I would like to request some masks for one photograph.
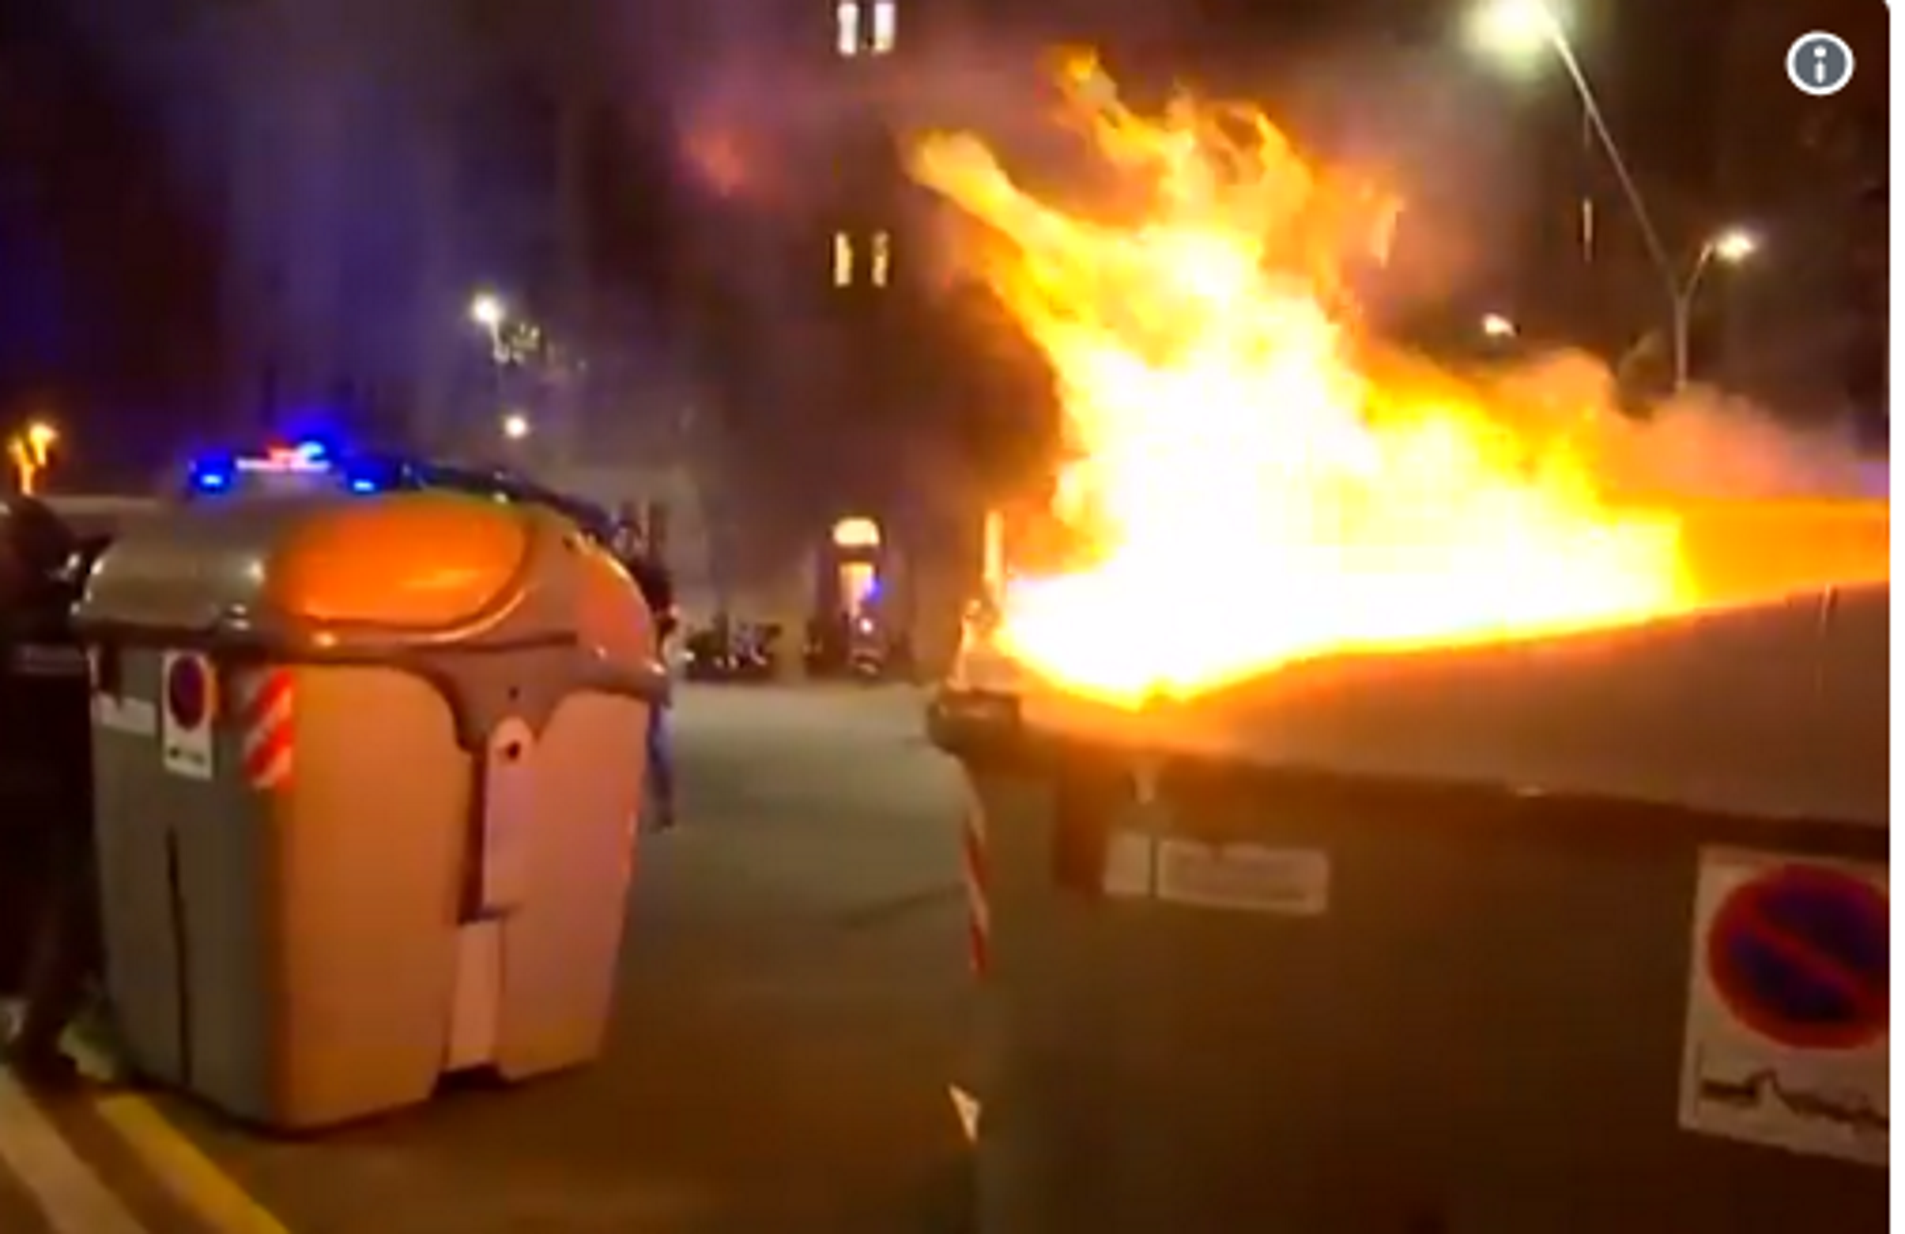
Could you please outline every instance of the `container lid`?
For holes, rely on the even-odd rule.
[[[179,505],[126,531],[101,557],[75,615],[83,627],[113,627],[228,640],[333,641],[401,635],[414,642],[484,637],[509,627],[511,636],[526,634],[519,598],[532,581],[538,539],[561,536],[568,524],[542,529],[540,512],[454,493],[422,492],[373,497],[336,496]]]
[[[463,625],[497,604],[507,591],[521,586],[531,543],[531,526],[505,503],[427,492],[381,500],[329,502],[286,530],[265,562],[262,596],[270,609],[314,623],[371,625],[415,630],[439,630]]]
[[[1749,816],[1889,825],[1889,586],[1814,593],[1777,602],[1598,633],[1444,652],[1350,657],[1299,665],[1199,700],[1124,714],[1046,689],[1029,690],[1021,705],[1028,727],[1165,754],[1178,753],[1341,774],[1495,785],[1532,793],[1612,797]]]

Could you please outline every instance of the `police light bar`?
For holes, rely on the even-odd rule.
[[[264,455],[240,455],[235,460],[236,469],[243,472],[297,473],[319,474],[331,471],[332,465],[323,446],[317,443],[306,443],[296,447],[272,447]]]

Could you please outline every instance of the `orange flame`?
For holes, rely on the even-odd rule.
[[[1202,693],[1301,659],[1348,651],[1398,650],[1547,634],[1641,620],[1686,608],[1696,600],[1673,515],[1617,508],[1597,487],[1587,456],[1560,435],[1534,442],[1508,428],[1473,385],[1411,360],[1400,377],[1378,378],[1359,356],[1345,274],[1352,260],[1384,255],[1398,214],[1392,197],[1312,167],[1259,110],[1180,95],[1157,117],[1133,113],[1091,55],[1069,56],[1061,74],[1067,111],[1111,168],[1146,196],[1144,218],[1121,225],[1068,212],[1025,191],[974,135],[931,135],[912,150],[912,175],[997,235],[979,271],[1053,365],[1071,446],[1052,512],[1089,547],[1079,568],[1009,584],[998,637],[1003,650],[1064,688],[1117,705]]]

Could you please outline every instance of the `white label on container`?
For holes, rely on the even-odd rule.
[[[158,710],[155,704],[148,700],[133,698],[118,698],[105,694],[96,694],[93,699],[93,713],[96,724],[106,730],[143,738],[156,738],[159,725]]]
[[[1327,911],[1329,896],[1329,859],[1322,850],[1274,848],[1247,844],[1214,845],[1172,838],[1158,843],[1155,877],[1156,895],[1160,900],[1217,909],[1299,916],[1317,916]]]
[[[1140,831],[1120,828],[1112,831],[1108,839],[1105,857],[1102,890],[1106,896],[1116,898],[1148,898],[1153,894],[1155,860],[1158,843],[1154,836]]]

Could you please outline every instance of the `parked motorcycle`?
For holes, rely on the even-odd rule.
[[[718,619],[713,624],[691,631],[684,642],[684,675],[690,682],[759,683],[773,680],[779,674],[780,662],[779,644],[781,628],[773,623],[739,623]]]

